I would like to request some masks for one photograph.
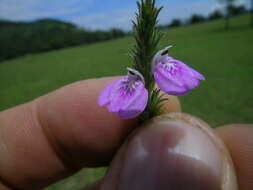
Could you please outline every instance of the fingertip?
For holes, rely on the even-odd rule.
[[[168,96],[167,94],[163,97],[168,99],[165,101],[163,107],[162,105],[162,110],[163,114],[167,114],[173,112],[181,112],[182,110],[180,101],[178,97],[169,95]]]

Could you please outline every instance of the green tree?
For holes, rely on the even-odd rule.
[[[228,13],[229,11],[230,16],[234,16],[242,14],[246,12],[246,10],[244,6],[235,6],[233,5],[228,8]]]
[[[171,27],[178,27],[182,25],[182,23],[180,19],[173,19],[169,25]]]
[[[222,12],[220,10],[216,10],[210,14],[208,18],[209,20],[213,20],[222,18],[223,16]]]
[[[112,29],[109,31],[91,31],[84,29],[79,28],[73,24],[56,20],[50,19],[42,19],[32,22],[15,22],[3,20],[0,20],[0,61],[28,54],[49,51],[55,49],[57,49],[84,44],[88,44],[96,42],[108,40],[118,38],[127,34],[119,29]]]
[[[225,11],[226,11],[225,15],[224,19],[225,17],[225,28],[226,30],[230,29],[230,18],[231,16],[229,10],[231,6],[233,6],[236,1],[239,1],[237,0],[218,0],[218,2],[225,6]]]
[[[205,21],[206,20],[204,16],[196,14],[193,14],[190,19],[189,22],[191,24],[200,23]]]

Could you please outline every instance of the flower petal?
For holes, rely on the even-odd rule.
[[[205,77],[194,69],[190,67],[184,63],[180,61],[177,60],[177,64],[181,66],[179,67],[181,67],[188,71],[191,75],[191,76],[200,80],[205,80]]]
[[[122,94],[124,93],[120,88],[120,86],[118,86],[118,88],[113,89],[112,92],[112,96],[108,109],[109,111],[114,113],[118,113],[122,107],[124,107],[127,103],[128,102],[130,101],[131,97],[131,95],[127,94]]]
[[[193,76],[189,73],[188,72],[184,73],[184,79],[183,77],[184,82],[184,86],[190,90],[191,89],[198,87],[199,83],[200,83],[199,80],[199,79],[192,77]]]
[[[177,96],[186,94],[191,90],[189,89],[195,88],[199,85],[200,81],[205,79],[204,76],[199,73],[187,65],[180,61],[168,56],[163,56],[156,65],[154,76],[157,83],[161,90],[167,93],[168,94]]]
[[[105,88],[101,93],[99,97],[99,98],[98,102],[99,106],[104,106],[110,103],[111,99],[112,93],[111,94],[112,91],[115,87],[116,86],[119,84],[122,79],[122,78],[115,81]]]
[[[176,60],[176,62],[178,66],[180,69],[180,77],[177,79],[180,80],[186,87],[186,88],[190,89],[198,87],[200,80],[204,80],[204,76],[199,73],[187,65],[180,61]]]
[[[135,89],[136,91],[132,98],[131,99],[126,106],[122,108],[119,112],[119,116],[123,119],[128,119],[136,117],[142,113],[146,107],[147,106],[148,98],[148,92],[144,87],[143,85],[140,85]]]
[[[179,85],[179,83],[174,81],[177,81],[177,78],[173,78],[173,76],[164,75],[164,73],[158,71],[154,73],[154,76],[158,86],[159,86],[160,89],[168,94],[173,95],[177,95],[175,96],[186,94],[188,92],[186,87],[183,85]]]
[[[179,80],[181,77],[179,72],[172,72],[165,68],[167,67],[164,66],[165,64],[160,63],[157,65],[156,72],[158,72],[166,78],[170,80],[172,82],[176,84],[174,85],[183,86],[183,82]]]
[[[145,109],[147,102],[147,91],[144,87],[143,83],[139,81],[140,82],[136,82],[136,86],[131,93],[127,93],[123,94],[121,90],[122,89],[114,90],[114,93],[113,91],[114,96],[111,101],[108,109],[109,109],[110,112],[117,113],[121,112],[121,114],[128,111],[135,110],[137,110],[133,112],[141,112]],[[141,100],[143,101],[137,102],[140,100],[137,98],[141,98],[142,96],[145,97]],[[131,113],[130,115],[136,115],[132,113]]]

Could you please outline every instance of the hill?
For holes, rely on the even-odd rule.
[[[118,29],[113,29],[106,31],[90,31],[83,29],[79,28],[73,24],[61,21],[50,19],[44,19],[31,22],[13,22],[2,20],[0,20],[0,61],[28,54],[42,52],[84,44],[89,44],[95,42],[108,40],[113,39],[124,36],[125,34],[124,32]]]
[[[201,84],[200,88],[192,91],[189,95],[181,97],[184,112],[188,112],[202,118],[214,127],[228,123],[253,123],[253,74],[253,53],[253,41],[252,28],[249,28],[249,15],[232,18],[231,23],[232,29],[228,31],[223,30],[224,24],[222,20],[174,29],[166,31],[164,39],[160,45],[162,47],[171,44],[175,46],[171,51],[171,55],[187,63],[194,68],[203,73],[206,77],[206,81]],[[125,74],[125,68],[131,64],[131,60],[127,54],[132,47],[134,42],[131,36],[120,39],[86,46],[83,46],[24,57],[9,61],[7,61],[0,65],[0,109],[2,110],[10,107],[33,99],[43,94],[69,83],[76,81],[94,77],[98,77]],[[86,171],[62,183],[66,185],[72,184],[73,189],[77,189],[85,182],[90,182],[99,174],[93,170],[88,173]],[[48,190],[61,189],[65,189],[60,184],[48,188]]]

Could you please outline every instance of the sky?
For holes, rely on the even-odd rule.
[[[0,19],[3,19],[15,21],[31,21],[44,18],[51,18],[71,22],[81,27],[93,30],[99,29],[104,30],[112,28],[120,28],[126,30],[131,30],[131,22],[134,18],[134,14],[136,11],[136,0],[0,0]],[[220,7],[216,0],[157,0],[157,6],[162,6],[164,7],[159,17],[159,24],[167,24],[174,18],[186,19],[187,18],[194,13],[205,15]],[[246,3],[248,6],[250,0],[239,0],[239,3]]]

